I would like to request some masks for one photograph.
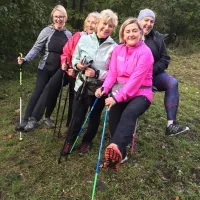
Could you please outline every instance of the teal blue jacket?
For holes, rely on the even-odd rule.
[[[99,73],[98,80],[104,81],[106,77],[108,71],[111,54],[114,48],[117,44],[116,43],[110,36],[100,45],[95,32],[94,34],[87,35],[83,35],[80,39],[77,45],[74,53],[72,59],[72,67],[76,70],[77,70],[76,65],[78,62],[86,56],[86,60],[88,61],[93,60],[92,64],[92,68],[96,69],[94,70],[99,70]],[[75,91],[77,91],[79,87],[84,83],[81,81],[86,79],[85,75],[81,72],[80,71],[76,78],[75,87]],[[92,82],[95,81],[95,78],[88,78],[88,82]]]

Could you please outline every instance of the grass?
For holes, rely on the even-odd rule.
[[[200,127],[200,83],[199,79],[200,73],[200,53],[185,56],[175,55],[171,51],[172,59],[168,72],[177,78],[179,82],[180,99],[179,110],[177,118],[182,124],[186,124],[191,128],[190,133],[174,137],[165,137],[166,116],[163,104],[164,93],[155,93],[153,103],[148,111],[140,118],[137,133],[135,152],[133,156],[129,158],[128,162],[122,166],[117,173],[105,170],[101,170],[99,174],[95,199],[100,200],[173,200],[178,196],[181,200],[196,200],[200,199]],[[62,164],[57,164],[59,153],[65,139],[52,139],[53,131],[45,128],[43,124],[33,133],[23,134],[23,141],[19,141],[19,134],[14,129],[19,120],[19,86],[18,73],[16,65],[12,63],[5,66],[1,66],[0,83],[0,123],[1,127],[0,132],[0,199],[5,200],[64,200],[87,200],[91,199],[92,189],[98,153],[99,144],[101,136],[101,127],[94,142],[93,147],[87,155],[79,156],[77,147],[67,160],[62,160]],[[35,80],[34,72],[36,71],[34,67],[24,66],[23,93],[23,109],[27,104],[28,99],[33,89]],[[104,143],[104,149],[109,142],[106,136]],[[62,128],[64,132],[64,124]]]

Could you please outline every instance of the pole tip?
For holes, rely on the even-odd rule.
[[[21,141],[24,139],[21,137],[18,139]]]

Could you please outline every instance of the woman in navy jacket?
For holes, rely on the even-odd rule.
[[[167,120],[168,120],[165,134],[169,136],[175,135],[186,132],[190,129],[187,127],[176,123],[176,116],[178,108],[179,102],[178,81],[172,76],[165,72],[168,66],[170,61],[170,57],[167,52],[165,46],[164,39],[165,35],[153,30],[154,25],[155,21],[155,15],[153,11],[148,9],[145,9],[140,11],[138,18],[143,29],[145,42],[152,52],[154,57],[153,74],[153,84],[157,89],[159,91],[165,91],[164,103],[167,116]]]

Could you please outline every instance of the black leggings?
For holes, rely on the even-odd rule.
[[[73,92],[73,90],[75,79],[67,75],[60,67],[50,80],[46,86],[36,105],[32,115],[38,122],[41,119],[45,111],[45,115],[46,119],[50,117],[56,105],[57,99],[62,85],[62,81],[63,75],[64,73],[64,82],[63,86],[68,85],[66,84],[70,83],[70,87],[69,104],[68,121],[70,121],[71,117],[72,110]],[[46,109],[46,113],[45,110],[45,108]]]
[[[109,115],[109,124],[111,135],[111,143],[113,143],[117,144],[119,148],[122,153],[125,151],[126,147],[132,140],[133,135],[136,124],[136,122],[139,116],[143,114],[149,107],[151,103],[150,102],[145,96],[138,96],[128,102],[123,102],[115,104],[110,110]]]
[[[72,117],[74,122],[72,125],[71,131],[69,132],[68,133],[67,138],[67,142],[72,144],[75,140],[79,132],[84,121],[89,107],[91,108],[96,98],[94,95],[92,96],[88,96],[84,101],[84,99],[78,102],[76,95],[73,101],[73,113]],[[87,130],[83,137],[82,142],[88,142],[88,143],[92,141],[96,134],[100,123],[101,115],[102,112],[104,108],[105,102],[105,97],[103,97],[99,99],[94,108],[91,114],[89,119],[88,126]]]
[[[34,90],[30,98],[25,112],[24,119],[24,120],[28,120],[28,118],[32,116],[32,113],[45,87],[49,81],[51,77],[55,74],[57,70],[51,71],[50,71],[45,68],[43,70],[39,69],[37,70],[37,74],[36,85]],[[48,109],[50,109],[49,107],[47,110],[48,113]]]

